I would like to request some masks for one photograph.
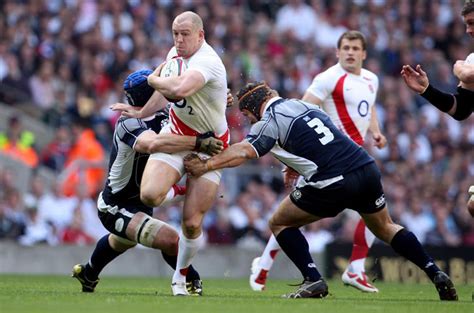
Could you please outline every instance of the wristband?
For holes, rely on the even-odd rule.
[[[429,83],[423,90],[424,91],[419,92],[419,96],[420,95],[424,94],[430,85]]]
[[[445,93],[437,89],[430,84],[429,84],[425,91],[421,94],[420,95],[440,110],[444,112],[447,112],[453,107],[455,99],[453,95],[451,94]]]

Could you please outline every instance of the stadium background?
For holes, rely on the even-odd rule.
[[[361,30],[368,39],[368,57],[364,65],[381,79],[376,105],[380,123],[389,145],[382,150],[373,149],[368,139],[367,148],[380,165],[389,208],[394,219],[415,233],[425,245],[453,251],[453,260],[459,257],[458,251],[472,251],[474,244],[474,224],[465,208],[468,187],[474,180],[474,118],[459,122],[439,112],[404,85],[399,74],[402,64],[422,65],[434,85],[445,91],[453,91],[458,83],[452,75],[452,64],[474,50],[459,14],[463,0],[419,1],[364,0],[352,1],[258,1],[88,0],[0,1],[0,240],[5,251],[23,251],[22,247],[35,246],[38,260],[55,250],[44,246],[85,246],[76,249],[90,252],[94,243],[104,232],[95,215],[95,195],[102,182],[94,174],[90,181],[85,178],[90,161],[99,161],[106,169],[114,122],[118,116],[108,108],[110,104],[125,101],[121,82],[133,70],[155,67],[162,62],[172,43],[170,28],[173,16],[185,10],[194,10],[203,17],[207,40],[220,54],[227,68],[229,85],[234,94],[247,80],[265,80],[285,97],[301,97],[314,76],[336,62],[335,51],[336,39],[347,29]],[[226,170],[219,197],[205,221],[208,246],[224,246],[227,251],[260,251],[269,235],[266,222],[272,210],[286,192],[282,186],[281,167],[272,157],[265,157],[238,169]],[[329,242],[332,246],[351,242],[357,216],[347,211],[337,218],[312,224],[305,230],[313,253],[322,253]],[[241,140],[249,127],[235,106],[228,109],[227,115],[233,142]],[[180,220],[180,205],[176,204],[154,210],[157,217],[177,226]],[[74,146],[76,128],[71,126],[79,117],[87,122],[94,136]],[[474,281],[473,255],[464,253],[463,262],[465,281]],[[98,148],[83,161],[79,147],[93,144]],[[67,184],[71,174],[76,176],[78,184]]]

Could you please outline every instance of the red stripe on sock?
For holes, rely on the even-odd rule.
[[[270,255],[272,259],[276,259],[275,258],[279,251],[278,249],[276,250],[272,250],[270,251]]]
[[[187,276],[188,270],[188,268],[183,268],[179,270],[180,274],[184,276]]]
[[[365,236],[365,230],[366,226],[362,218],[360,220],[356,227],[354,235],[352,252],[350,260],[351,262],[355,260],[362,259],[367,257],[369,248],[366,241]]]

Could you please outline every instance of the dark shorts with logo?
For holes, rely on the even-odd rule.
[[[334,217],[347,208],[354,210],[360,213],[374,213],[379,211],[385,207],[385,198],[381,180],[380,171],[374,162],[370,163],[344,175],[344,179],[334,183],[322,189],[318,189],[314,187],[307,185],[303,187],[297,187],[290,195],[290,199],[296,206],[305,211],[316,216],[323,217]]]

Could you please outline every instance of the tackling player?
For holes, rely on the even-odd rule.
[[[320,106],[329,116],[338,129],[344,133],[359,145],[363,145],[367,130],[371,132],[375,146],[380,149],[386,145],[387,140],[380,130],[375,108],[375,101],[379,83],[377,75],[361,67],[366,57],[366,40],[363,34],[357,31],[346,31],[338,40],[336,54],[339,60],[337,64],[316,76],[304,95],[302,100]],[[378,292],[377,288],[369,283],[365,270],[364,263],[370,248],[376,238],[365,225],[362,218],[355,229],[353,247],[349,265],[342,275],[343,282],[365,292]],[[266,246],[262,256],[255,259],[252,263],[250,279],[250,285],[254,291],[264,290],[267,274],[274,261],[276,254],[280,249],[273,235]],[[289,167],[285,172],[285,181],[291,181],[300,176]]]
[[[303,277],[303,282],[296,291],[286,296],[290,298],[322,298],[328,295],[328,286],[317,269],[310,254],[308,243],[298,228],[326,217],[334,217],[347,208],[357,211],[370,229],[379,239],[391,245],[395,251],[415,264],[428,275],[434,284],[441,300],[458,300],[457,294],[453,284],[448,276],[440,270],[433,260],[425,251],[413,233],[396,224],[391,220],[386,204],[379,170],[374,160],[366,151],[345,135],[332,122],[328,115],[316,106],[300,100],[280,98],[277,92],[264,83],[251,83],[240,90],[237,96],[240,109],[253,125],[249,133],[243,141],[233,145],[219,154],[209,159],[203,160],[196,154],[186,155],[185,166],[188,174],[197,177],[213,170],[237,166],[250,159],[258,158],[270,152],[283,163],[303,176],[298,185],[281,203],[270,219],[269,226],[282,249],[299,269]]]
[[[160,112],[144,119],[120,118],[117,123],[113,139],[113,146],[110,157],[108,177],[106,184],[98,199],[98,212],[100,220],[110,233],[99,240],[88,263],[84,265],[78,264],[74,266],[72,275],[80,281],[83,292],[93,292],[99,280],[98,276],[104,267],[118,256],[138,243],[151,248],[162,250],[163,257],[170,266],[175,268],[178,245],[178,233],[169,225],[153,217],[153,208],[144,204],[140,200],[140,194],[139,187],[145,165],[150,154],[158,151],[175,152],[180,151],[187,151],[195,149],[212,155],[221,151],[223,146],[221,141],[211,137],[178,136],[170,134],[158,134],[163,124],[167,122],[168,116],[166,112]],[[155,91],[147,83],[147,77],[152,71],[148,70],[136,71],[128,76],[124,83],[124,89],[131,106],[142,107]],[[195,281],[200,282],[200,276],[191,266],[187,277],[189,287],[194,294],[202,291],[195,288]],[[174,186],[167,192],[166,199],[170,199],[180,193],[178,186]]]

